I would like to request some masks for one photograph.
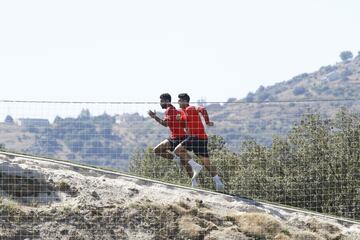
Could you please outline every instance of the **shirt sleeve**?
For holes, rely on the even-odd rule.
[[[205,107],[198,107],[198,111],[202,114],[206,123],[208,124],[210,121],[208,114],[208,113]]]

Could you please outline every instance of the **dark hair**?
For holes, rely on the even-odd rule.
[[[168,93],[164,93],[160,95],[160,99],[170,102],[171,102],[171,95]]]
[[[188,102],[190,102],[190,98],[188,94],[186,93],[182,93],[178,95],[178,98],[182,100],[184,100]]]

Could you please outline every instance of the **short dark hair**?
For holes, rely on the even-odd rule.
[[[182,100],[184,100],[188,102],[190,102],[190,96],[186,93],[182,93],[178,95],[178,98]]]
[[[164,93],[160,95],[160,99],[163,100],[170,102],[171,102],[171,95],[168,93]]]

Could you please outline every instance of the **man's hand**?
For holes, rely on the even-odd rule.
[[[154,111],[149,110],[148,113],[149,116],[162,125],[166,127],[168,126],[168,123],[162,119],[161,119],[157,116],[156,115],[155,109]]]
[[[148,113],[148,114],[151,118],[155,118],[156,114],[156,112],[154,111],[149,110]]]
[[[214,126],[214,122],[211,121],[207,123],[207,126]]]

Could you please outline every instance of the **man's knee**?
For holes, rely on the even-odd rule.
[[[175,154],[178,155],[183,154],[183,147],[179,144],[174,150]]]
[[[162,148],[158,146],[153,149],[153,150],[156,155],[160,155],[162,151],[161,149]]]

